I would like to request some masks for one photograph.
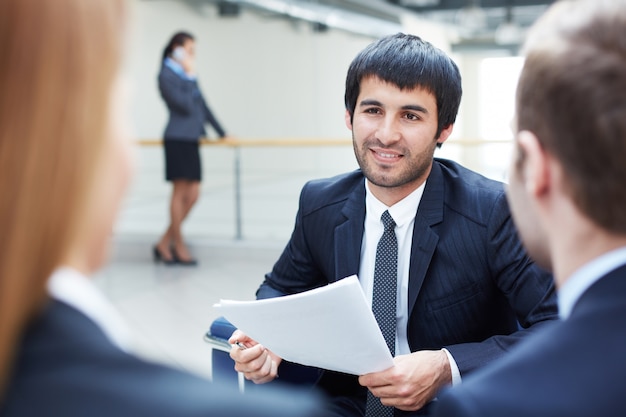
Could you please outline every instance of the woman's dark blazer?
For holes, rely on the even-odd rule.
[[[163,64],[158,79],[160,93],[169,110],[169,118],[164,135],[165,140],[177,140],[196,141],[200,138],[206,136],[205,123],[209,123],[217,133],[219,137],[224,137],[226,133],[207,105],[198,84],[197,80],[183,79],[170,68]]]

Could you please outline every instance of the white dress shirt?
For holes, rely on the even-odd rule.
[[[558,294],[559,314],[562,319],[568,319],[574,306],[583,293],[598,280],[613,270],[621,266],[626,264],[626,247],[622,247],[606,253],[598,257],[584,265],[574,272],[561,288],[559,289]]]
[[[48,292],[51,297],[76,309],[93,321],[105,334],[112,342],[125,351],[129,351],[131,346],[131,334],[123,319],[116,310],[93,283],[90,279],[74,269],[67,267],[57,268],[47,282]]]
[[[383,233],[384,229],[381,219],[382,214],[387,210],[396,223],[395,231],[398,244],[398,267],[396,327],[396,355],[411,354],[407,336],[409,271],[413,232],[417,210],[425,188],[425,183],[403,199],[389,208],[372,194],[367,181],[365,179],[366,195],[366,213],[363,238],[361,249],[361,259],[359,271],[359,280],[367,300],[372,303],[374,273],[377,245]],[[447,349],[443,349],[446,353],[450,363],[453,385],[460,383],[461,379],[457,364]]]

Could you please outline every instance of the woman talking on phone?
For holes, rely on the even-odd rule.
[[[201,178],[201,165],[199,153],[199,139],[207,135],[204,126],[207,121],[222,139],[226,137],[225,132],[207,105],[199,88],[196,77],[195,42],[191,33],[179,32],[172,37],[163,52],[163,60],[158,79],[160,92],[169,110],[169,119],[164,135],[164,142],[166,173],[166,179],[174,184],[170,205],[170,223],[165,233],[153,249],[154,259],[169,264],[196,265],[197,261],[191,255],[182,236],[181,225],[198,198]]]

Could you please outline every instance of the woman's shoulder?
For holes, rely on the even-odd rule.
[[[160,68],[159,73],[159,78],[166,78],[164,79],[171,78],[179,78],[175,72],[173,70],[163,63]]]

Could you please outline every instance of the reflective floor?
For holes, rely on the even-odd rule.
[[[209,346],[203,341],[203,336],[217,314],[213,307],[220,299],[253,300],[255,292],[266,272],[270,270],[283,248],[284,242],[251,242],[231,240],[194,240],[190,246],[199,263],[196,267],[170,266],[153,263],[151,241],[144,238],[125,237],[114,239],[110,262],[95,278],[96,283],[122,314],[134,335],[137,354],[145,357],[209,377],[211,373]]]

